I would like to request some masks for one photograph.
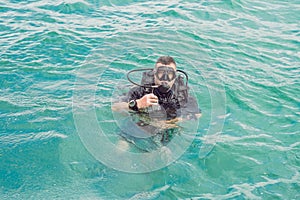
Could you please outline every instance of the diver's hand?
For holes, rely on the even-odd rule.
[[[148,107],[154,105],[158,105],[158,97],[152,93],[148,94],[145,95],[141,98],[137,100],[136,99],[138,109],[140,109]]]

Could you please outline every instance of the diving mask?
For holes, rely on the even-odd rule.
[[[163,81],[167,81],[169,82],[175,79],[176,77],[176,71],[171,67],[165,66],[161,66],[155,69],[155,76],[156,76],[158,80]]]

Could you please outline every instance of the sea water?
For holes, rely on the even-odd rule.
[[[67,0],[61,1],[33,0],[27,1],[5,0],[0,3],[0,199],[300,199],[300,192],[300,53],[299,1],[289,1],[227,0],[201,1],[129,1]],[[189,135],[191,140],[177,156],[155,168],[143,168],[142,161],[151,167],[155,165],[147,160],[128,160],[132,154],[121,158],[122,153],[127,153],[128,144],[121,140],[119,122],[123,117],[111,111],[112,102],[117,99],[117,95],[132,86],[126,79],[126,73],[132,69],[153,67],[157,57],[167,54],[175,58],[178,68],[186,71],[189,75],[189,86],[192,95],[196,97],[203,116],[196,122],[189,122],[194,129],[181,136]],[[111,149],[116,144],[122,144],[116,149]],[[164,148],[163,153],[169,152]]]

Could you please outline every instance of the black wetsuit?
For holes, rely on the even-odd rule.
[[[158,101],[161,108],[166,114],[166,119],[168,120],[173,119],[177,117],[180,117],[195,118],[195,114],[200,113],[201,113],[200,109],[199,109],[196,101],[193,97],[189,96],[185,101],[180,101],[178,97],[181,95],[176,94],[176,93],[173,86],[171,90],[166,93],[160,93],[156,88],[152,90],[152,89],[147,88],[143,87],[134,87],[129,91],[128,96],[128,101],[132,100],[136,100],[142,98],[144,95],[152,93],[158,97]]]
[[[197,100],[190,95],[188,95],[188,90],[186,85],[181,82],[180,84],[180,79],[177,79],[171,89],[171,90],[166,93],[160,93],[158,89],[156,88],[153,89],[149,87],[133,87],[127,94],[124,100],[128,102],[132,100],[136,100],[142,98],[144,95],[152,93],[158,97],[159,106],[160,110],[152,110],[153,106],[143,109],[137,111],[133,111],[131,119],[124,126],[125,130],[130,129],[130,130],[123,132],[123,137],[130,142],[135,144],[139,148],[146,151],[150,151],[155,149],[162,145],[166,145],[172,138],[175,135],[180,131],[178,127],[163,129],[160,127],[152,126],[150,122],[154,118],[158,118],[161,120],[169,120],[178,117],[189,119],[197,119],[196,114],[201,113],[201,111],[198,107]],[[139,136],[142,133],[153,135],[148,138],[138,138],[130,135],[137,131]],[[135,123],[140,128],[133,128]],[[155,85],[152,81],[147,85]],[[156,113],[162,113],[162,116],[161,116]]]

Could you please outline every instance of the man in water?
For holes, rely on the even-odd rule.
[[[195,119],[201,116],[201,112],[197,104],[196,100],[192,97],[188,95],[188,89],[186,84],[184,84],[183,77],[177,75],[176,68],[176,62],[172,57],[168,56],[161,56],[157,61],[153,70],[147,73],[144,73],[144,79],[148,79],[148,81],[142,81],[142,85],[144,84],[151,85],[153,88],[145,87],[140,87],[138,86],[131,89],[128,94],[128,105],[129,109],[138,112],[147,110],[151,112],[164,112],[166,120],[171,120],[182,117],[187,118],[193,118]],[[149,78],[145,78],[146,75]],[[153,107],[157,107],[154,110]]]
[[[202,115],[196,100],[192,96],[188,95],[188,88],[182,75],[179,75],[176,69],[176,62],[171,56],[161,56],[157,61],[153,70],[148,70],[148,72],[144,72],[141,85],[134,83],[138,86],[132,88],[127,94],[122,103],[115,103],[112,108],[115,111],[120,110],[129,109],[131,114],[130,120],[125,121],[121,128],[125,139],[133,143],[141,149],[148,151],[150,151],[160,143],[163,145],[167,144],[179,130],[176,122],[186,119],[197,119]],[[155,144],[152,143],[156,140]]]

